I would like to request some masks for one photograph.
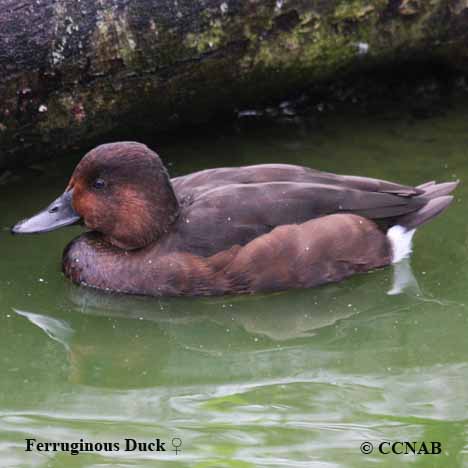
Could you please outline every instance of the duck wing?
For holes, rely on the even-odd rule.
[[[404,187],[401,194],[387,191],[392,189],[383,184],[382,191],[378,191],[380,181],[362,178],[351,178],[352,187],[336,184],[297,182],[268,182],[224,185],[206,190],[200,194],[194,194],[181,205],[181,211],[177,224],[177,234],[183,248],[199,255],[207,256],[236,245],[244,245],[260,235],[270,232],[274,227],[287,224],[300,224],[312,219],[334,213],[351,213],[381,222],[386,226],[398,223],[399,218],[411,218],[411,213],[417,213],[434,198],[442,198],[446,205],[449,201],[445,195],[454,189],[456,183],[432,184],[423,189],[414,188],[412,196]],[[430,219],[432,212],[441,206],[436,206],[424,215],[424,220]]]
[[[424,193],[422,189],[403,185],[383,180],[365,177],[341,175],[324,172],[301,166],[284,164],[265,164],[230,168],[219,168],[200,171],[184,176],[173,178],[171,181],[177,196],[181,199],[198,195],[218,187],[235,184],[253,184],[277,182],[311,183],[322,184],[340,187],[351,188],[368,192],[392,193],[401,196],[413,196]]]

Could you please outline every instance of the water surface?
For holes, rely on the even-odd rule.
[[[61,249],[81,230],[77,226],[40,236],[12,237],[7,230],[12,223],[37,211],[61,193],[79,156],[69,156],[8,176],[0,184],[0,466],[17,467],[199,467],[208,468],[383,466],[468,466],[468,308],[468,225],[466,201],[468,192],[468,111],[462,105],[421,121],[405,116],[350,114],[324,117],[320,120],[276,123],[253,130],[241,122],[236,129],[170,141],[156,146],[174,176],[212,166],[278,162],[298,163],[328,171],[373,176],[415,185],[430,180],[463,180],[450,211],[416,233],[413,259],[397,271],[390,267],[320,288],[265,295],[203,299],[158,299],[111,296],[71,285],[60,272]],[[25,438],[41,441],[123,441],[126,437],[148,442],[157,437],[167,442],[166,453],[125,452],[83,453],[75,457],[67,453],[25,452]],[[442,455],[362,455],[358,447],[365,441],[377,443],[382,440],[441,441]],[[180,438],[182,451],[176,454],[171,445],[172,438]],[[405,287],[394,285],[394,276],[407,279]]]

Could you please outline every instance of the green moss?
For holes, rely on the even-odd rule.
[[[258,48],[252,48],[252,55],[241,60],[241,66],[246,69],[246,62],[256,66],[273,69],[278,68],[287,68],[290,74],[295,74],[303,78],[308,75],[310,81],[317,79],[322,79],[332,75],[338,69],[353,62],[357,58],[358,51],[356,43],[367,39],[368,33],[368,26],[362,26],[350,33],[341,33],[339,27],[330,25],[330,18],[324,18],[315,13],[308,11],[301,15],[299,24],[291,30],[277,33],[274,40],[262,41]]]
[[[92,54],[92,65],[95,70],[105,74],[111,68],[116,60],[121,60],[126,67],[133,68],[138,68],[137,53],[137,39],[135,33],[130,26],[129,21],[128,14],[126,10],[119,12],[114,8],[110,7],[102,10],[97,20],[91,43],[93,48]]]
[[[216,49],[222,44],[225,37],[225,33],[220,19],[215,19],[210,22],[210,26],[206,31],[198,33],[188,33],[186,36],[185,43],[187,47],[194,49],[200,54]]]
[[[339,4],[335,10],[334,17],[339,20],[359,20],[365,17],[371,13],[375,11],[376,7],[373,3],[379,3],[377,2],[371,2],[364,0],[354,0],[350,2],[348,1]]]

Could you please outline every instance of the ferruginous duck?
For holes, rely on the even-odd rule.
[[[65,192],[45,209],[31,218],[19,222],[11,229],[14,234],[40,233],[81,222],[90,230],[70,242],[63,253],[63,272],[75,283],[122,293],[148,295],[213,295],[261,292],[310,287],[341,280],[353,274],[381,267],[400,260],[411,252],[411,239],[416,228],[435,217],[448,207],[453,198],[450,194],[459,182],[427,183],[414,187],[363,177],[331,174],[296,165],[276,164],[210,169],[171,179],[158,155],[146,146],[136,142],[118,142],[99,146],[87,153],[74,170]]]

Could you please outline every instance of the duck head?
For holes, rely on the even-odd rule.
[[[82,221],[88,229],[101,233],[106,241],[119,248],[127,250],[144,247],[160,238],[169,228],[178,215],[178,203],[166,170],[157,154],[141,143],[133,142],[118,142],[99,146],[87,153],[76,167],[64,193],[55,200],[46,208],[32,217],[18,222],[12,229],[13,234],[28,234],[46,232]]]

